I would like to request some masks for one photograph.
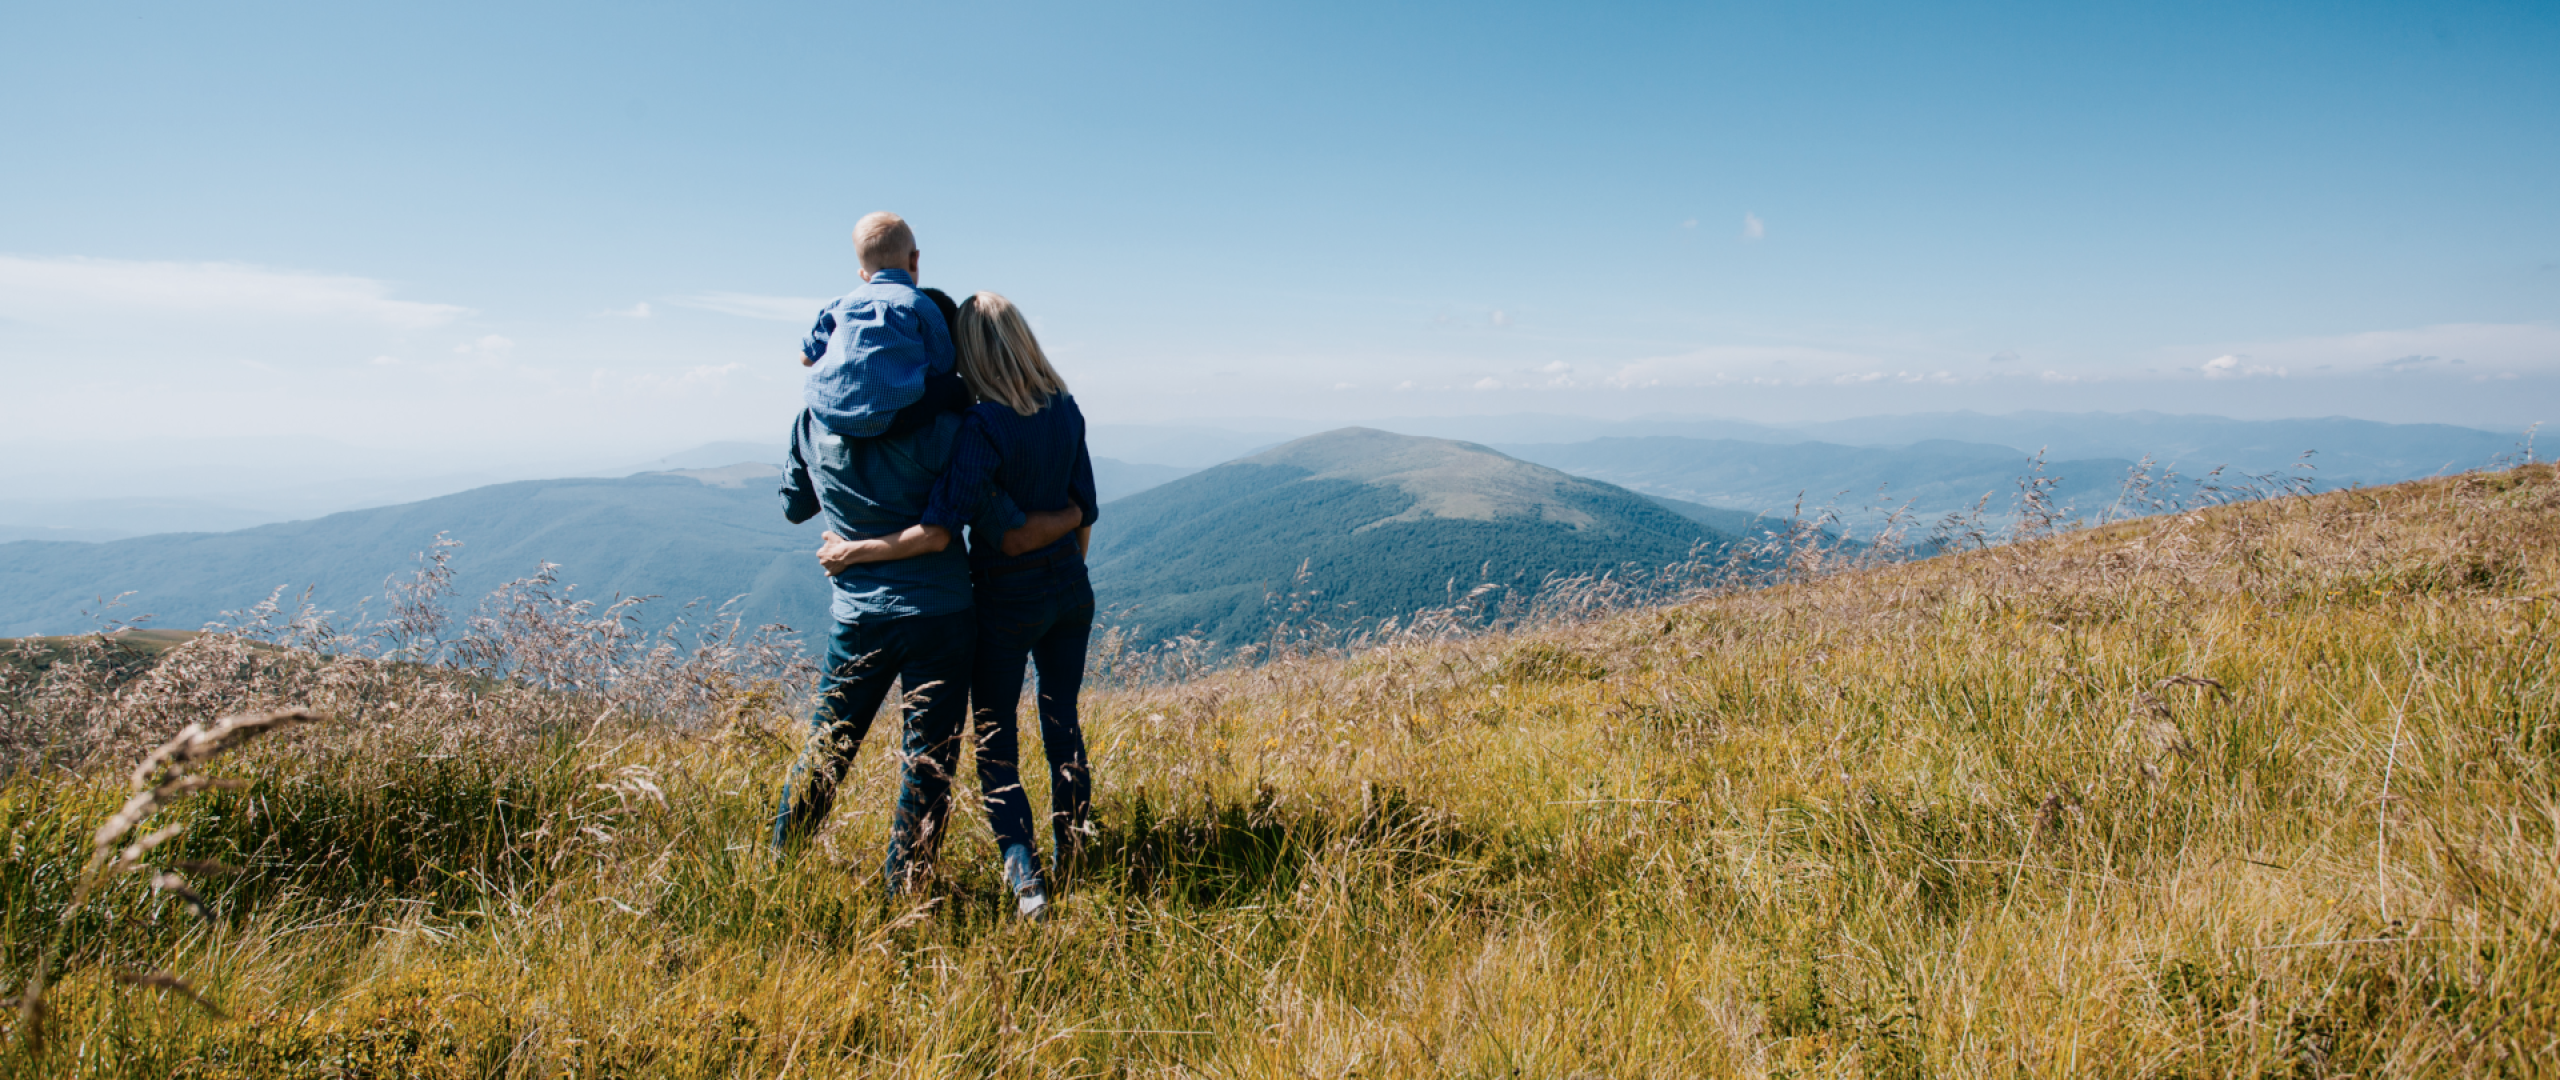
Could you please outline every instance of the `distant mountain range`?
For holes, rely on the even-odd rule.
[[[286,436],[215,438],[128,438],[80,444],[0,442],[0,539],[99,540],[169,532],[226,531],[428,499],[504,482],[562,476],[611,477],[781,459],[780,439],[713,442],[643,460],[570,449],[539,459],[488,447],[458,446],[434,453],[389,453]],[[1653,437],[1894,449],[1939,439],[2003,446],[2024,455],[2043,447],[2051,461],[2153,458],[2195,476],[2222,465],[2254,474],[2287,469],[2308,449],[2323,486],[2385,482],[2480,466],[2522,450],[2522,435],[2432,424],[2389,424],[2336,418],[2258,421],[2142,413],[2028,413],[1993,416],[1969,413],[1920,414],[1789,425],[1693,416],[1650,416],[1613,420],[1541,414],[1397,418],[1364,423],[1379,430],[1511,447]],[[1334,426],[1293,420],[1267,419],[1174,425],[1092,424],[1088,434],[1106,500]],[[1792,483],[1802,490],[1841,490],[1854,486],[1816,461]],[[1783,512],[1788,501],[1750,507],[1757,512]]]
[[[1229,646],[1252,640],[1290,614],[1290,593],[1308,593],[1305,616],[1340,622],[1405,614],[1444,603],[1484,582],[1531,589],[1548,575],[1666,566],[1703,545],[1720,546],[1734,538],[1630,491],[1514,459],[1480,445],[1353,428],[1308,437],[1150,489],[1106,506],[1089,558],[1097,594],[1143,640],[1187,631]]]
[[[1493,436],[1498,446],[1359,428],[1303,438],[1202,472],[1192,465],[1098,455],[1096,475],[1106,507],[1093,558],[1105,598],[1150,631],[1198,630],[1219,641],[1244,641],[1268,628],[1266,603],[1304,562],[1328,610],[1376,617],[1445,601],[1451,586],[1678,558],[1693,545],[1757,531],[1797,507],[1833,504],[1853,531],[1873,525],[1876,507],[1905,505],[1923,519],[1985,503],[1995,521],[2009,512],[2032,449],[2044,445],[2055,501],[2092,514],[2112,504],[2133,461],[2146,454],[2192,478],[2225,461],[2246,472],[2283,472],[2310,448],[2319,486],[2385,482],[2480,466],[2522,450],[2519,436],[2437,425],[2390,425],[2348,420],[2248,421],[2141,414],[1924,415],[1791,428],[1680,417],[1609,423],[1551,416],[1402,421]],[[824,620],[825,587],[810,565],[817,529],[783,524],[771,496],[779,449],[756,443],[718,443],[601,472],[646,474],[520,482],[252,528],[218,502],[137,495],[86,500],[88,518],[40,520],[44,506],[0,501],[0,635],[81,631],[101,598],[137,590],[124,613],[155,612],[158,625],[186,629],[263,599],[276,585],[311,586],[320,605],[347,612],[444,531],[462,540],[460,591],[469,600],[550,560],[587,595],[606,600],[616,591],[740,603],[750,619],[810,628]],[[1095,447],[1171,454],[1192,462],[1223,447],[1270,445],[1268,430],[1096,426]],[[1575,440],[1592,429],[1623,434]]]
[[[1315,614],[1333,621],[1410,613],[1487,581],[1528,588],[1550,574],[1665,565],[1730,535],[1692,517],[1748,529],[1751,515],[1656,500],[1462,443],[1353,429],[1307,438],[1108,503],[1094,533],[1093,569],[1100,597],[1145,639],[1192,631],[1229,645],[1262,635],[1280,615],[1302,565]],[[507,483],[424,501],[224,533],[164,535],[99,543],[0,543],[0,637],[81,631],[102,599],[133,590],[118,616],[152,613],[154,625],[187,630],[256,604],[281,584],[344,616],[414,565],[414,556],[444,532],[465,543],[455,560],[459,609],[549,560],[587,598],[656,594],[643,622],[659,626],[688,600],[737,603],[749,623],[781,622],[804,630],[825,624],[826,586],[812,559],[818,527],[786,525],[773,494],[775,466],[747,462],[634,476]]]
[[[1406,418],[1372,423],[1386,429],[1501,446],[1582,442],[1608,438],[1666,437],[1785,444],[1820,442],[1867,448],[1894,448],[1941,440],[2005,446],[2023,455],[2043,450],[2049,460],[2151,459],[2193,476],[2220,466],[2249,474],[2287,470],[2311,450],[2313,465],[2329,486],[2380,483],[2477,468],[2524,450],[2524,435],[2441,424],[2398,424],[2343,418],[2251,420],[2151,412],[2063,413],[2029,411],[2000,415],[1958,412],[1863,417],[1836,421],[1778,425],[1717,418],[1649,416],[1614,421],[1538,414],[1480,417]]]
[[[670,603],[651,605],[652,622],[661,623],[685,602],[702,598],[715,605],[739,596],[749,624],[778,621],[806,629],[825,620],[826,586],[812,556],[819,527],[786,524],[770,483],[739,474],[756,469],[768,480],[774,467],[750,465],[737,469],[500,484],[428,500],[230,532],[160,535],[101,543],[0,543],[0,637],[93,629],[82,611],[97,611],[101,600],[131,590],[119,617],[150,613],[156,626],[186,630],[262,601],[279,585],[311,590],[314,604],[350,617],[360,600],[381,594],[386,577],[407,573],[440,532],[465,543],[455,559],[458,598],[463,611],[504,581],[532,574],[548,560],[582,597],[609,602],[616,593],[664,596]]]
[[[1828,511],[1852,528],[1872,527],[1893,510],[1904,512],[1924,532],[1934,518],[1981,508],[1988,519],[2003,519],[2016,504],[2019,480],[2035,466],[2030,456],[2005,446],[1935,440],[1890,450],[1816,442],[1780,444],[1714,439],[1649,437],[1602,439],[1579,443],[1499,446],[1514,457],[1623,486],[1641,493],[1740,512],[1813,517]],[[2118,458],[2044,462],[2043,475],[2057,482],[2046,494],[2054,503],[2093,516],[2115,502],[2134,463]]]

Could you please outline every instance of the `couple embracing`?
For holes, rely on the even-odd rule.
[[[808,405],[796,422],[781,496],[793,524],[823,515],[828,529],[817,557],[831,578],[833,627],[809,739],[785,782],[772,839],[784,856],[814,835],[893,681],[903,688],[903,766],[884,872],[893,893],[910,889],[940,846],[964,728],[974,728],[979,789],[1020,915],[1037,919],[1047,911],[1049,881],[1075,866],[1089,811],[1091,780],[1075,706],[1095,607],[1082,556],[1098,511],[1082,416],[1018,310],[1001,295],[981,291],[963,304],[915,285],[920,257],[911,228],[894,214],[873,213],[853,233],[864,285],[825,308],[803,346]],[[1044,875],[1019,766],[1017,716],[1027,657],[1037,672],[1038,714],[1049,777],[1054,864]]]

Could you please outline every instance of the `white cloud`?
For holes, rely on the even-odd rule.
[[[499,335],[491,334],[458,345],[452,350],[458,354],[477,354],[491,356],[503,356],[511,352],[515,345],[515,341]]]
[[[1572,365],[1562,361],[1555,361],[1536,369],[1540,373],[1553,374],[1564,374],[1572,371]]]
[[[2250,358],[2244,354],[2224,354],[2207,361],[2200,366],[2201,373],[2208,379],[2265,376],[2282,378],[2287,375],[2285,367],[2260,365],[2245,363]]]
[[[369,278],[270,269],[235,263],[181,263],[63,257],[47,259],[0,254],[0,315],[30,321],[76,320],[101,312],[124,312],[130,317],[176,314],[198,319],[327,321],[369,323],[405,330],[423,329],[449,322],[470,312],[461,306],[392,299],[390,284]]]
[[[1407,391],[1415,389],[1416,385],[1415,381],[1410,379],[1402,381],[1392,389],[1399,391]]]
[[[670,302],[680,306],[751,319],[809,325],[815,322],[817,314],[830,303],[831,299],[768,296],[727,292],[709,292],[674,298]]]
[[[653,315],[650,305],[646,302],[641,302],[628,309],[611,309],[598,313],[600,316],[609,317],[637,319],[649,319]]]
[[[1681,223],[1680,227],[1684,229],[1695,229],[1699,223],[1698,219],[1693,217],[1685,220]]]
[[[383,367],[390,367],[402,365],[403,361],[396,357],[388,355],[377,355],[367,362],[372,366]]]
[[[1512,318],[1505,310],[1497,308],[1491,311],[1489,318],[1490,324],[1497,329],[1509,327],[1512,323]]]
[[[1350,390],[1355,388],[1354,383],[1344,382],[1338,382],[1333,384],[1332,389],[1337,391]]]
[[[1473,389],[1483,391],[1499,390],[1504,385],[1496,378],[1488,376],[1483,378],[1471,385]]]
[[[1763,239],[1766,234],[1765,222],[1755,213],[1746,213],[1740,235],[1741,239],[1748,241],[1757,241]]]

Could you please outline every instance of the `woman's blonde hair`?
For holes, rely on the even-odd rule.
[[[960,373],[980,398],[1001,403],[1023,416],[1032,416],[1046,407],[1054,397],[1069,392],[1064,380],[1053,370],[1022,314],[1007,298],[992,292],[978,292],[962,305],[954,336]]]

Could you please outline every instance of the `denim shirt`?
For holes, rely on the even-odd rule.
[[[960,414],[944,413],[911,433],[849,440],[829,430],[812,411],[803,410],[795,424],[781,494],[787,519],[796,524],[823,514],[827,528],[847,539],[893,534],[920,522],[937,484],[950,463],[961,425]],[[944,551],[902,560],[857,564],[832,577],[831,616],[839,623],[863,623],[904,617],[951,614],[971,608],[971,585],[968,561],[956,544]],[[1008,499],[989,511],[989,518],[1002,528],[1018,527],[1024,519]]]
[[[1001,553],[1001,531],[988,518],[1002,515],[1021,520],[1021,509],[1054,510],[1075,506],[1084,512],[1084,525],[1091,526],[1099,517],[1091,460],[1084,439],[1085,421],[1072,397],[1061,393],[1037,413],[1027,417],[998,402],[979,402],[964,413],[952,462],[921,521],[957,532],[960,523],[970,522],[970,559],[982,569],[1076,553],[1079,548],[1073,531],[1046,548],[1010,558]]]
[[[804,387],[805,403],[830,430],[857,439],[884,434],[896,412],[924,397],[927,375],[953,373],[955,366],[954,344],[939,308],[915,288],[913,278],[903,269],[887,268],[874,271],[864,285],[824,308],[802,344],[803,357],[813,362]]]

